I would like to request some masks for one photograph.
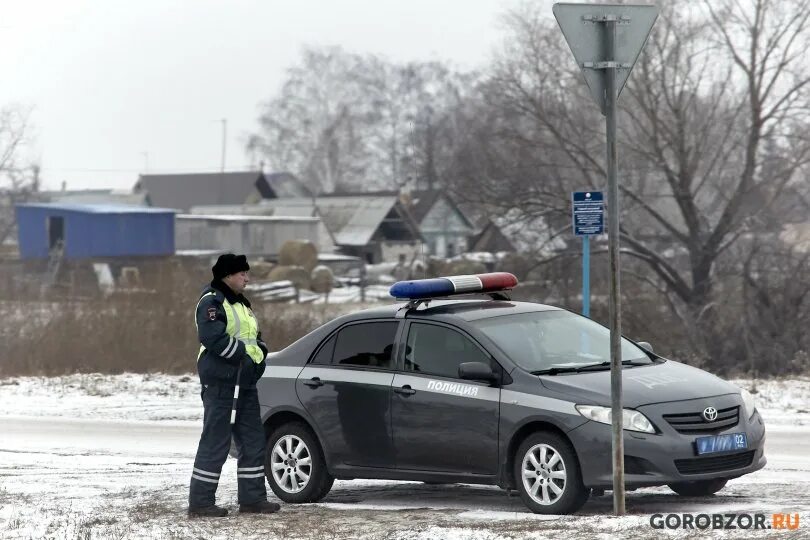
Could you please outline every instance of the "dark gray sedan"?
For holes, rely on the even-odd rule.
[[[322,500],[336,479],[369,478],[433,482],[490,484],[517,491],[533,512],[558,514],[576,512],[592,491],[612,488],[609,347],[609,332],[605,327],[575,313],[546,305],[500,300],[433,300],[418,304],[398,304],[358,312],[331,321],[268,359],[268,367],[258,387],[267,440],[266,475],[274,494],[290,504]],[[710,495],[723,488],[727,481],[764,467],[764,424],[749,393],[702,370],[656,356],[648,345],[622,340],[626,488],[667,485],[681,495]]]

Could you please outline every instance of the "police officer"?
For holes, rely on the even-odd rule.
[[[227,457],[232,437],[237,451],[237,473],[239,512],[244,513],[274,513],[281,507],[276,503],[267,501],[264,472],[265,439],[260,417],[256,386],[265,369],[266,346],[263,342],[249,302],[242,294],[249,280],[246,255],[223,254],[212,268],[214,280],[203,291],[196,308],[196,325],[201,345],[197,361],[197,367],[202,387],[202,398],[204,406],[204,423],[191,477],[188,512],[190,516],[222,517],[228,514],[227,509],[215,505],[215,495],[222,467]]]

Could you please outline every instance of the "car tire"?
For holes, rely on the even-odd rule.
[[[669,484],[668,487],[681,496],[707,496],[712,495],[724,488],[728,480],[723,478],[719,479],[713,479],[697,481]]]
[[[575,452],[569,441],[560,435],[549,432],[536,432],[527,437],[519,446],[514,457],[513,475],[517,491],[526,506],[535,513],[544,514],[570,514],[580,509],[588,499],[590,492],[583,484],[580,466]]]
[[[278,498],[285,502],[294,504],[316,502],[326,497],[334,482],[334,478],[327,470],[322,449],[317,439],[308,426],[298,422],[289,422],[275,429],[268,438],[265,460],[265,475],[272,490]]]

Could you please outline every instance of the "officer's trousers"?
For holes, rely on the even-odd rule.
[[[253,504],[267,500],[264,471],[265,440],[263,427],[261,423],[258,399],[256,389],[240,389],[235,425],[231,425],[230,420],[234,390],[234,386],[208,385],[201,392],[204,406],[204,424],[194,464],[190,485],[189,507],[203,507],[215,504],[215,496],[220,477],[222,467],[227,458],[232,436],[237,452],[237,466],[238,500],[239,504]]]

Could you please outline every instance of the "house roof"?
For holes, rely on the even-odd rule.
[[[307,223],[318,223],[320,220],[316,217],[261,215],[231,214],[203,214],[194,213],[190,214],[179,214],[175,217],[179,220],[194,221],[198,220],[203,221],[221,221],[229,223],[238,222],[263,222],[286,223],[294,222]]]
[[[421,223],[430,210],[443,193],[439,190],[424,190],[422,191],[413,191],[410,196],[411,202],[409,209],[415,220],[419,223]]]
[[[396,197],[403,201],[405,209],[409,212],[412,217],[417,224],[421,224],[424,219],[439,199],[444,198],[452,209],[457,213],[465,224],[471,229],[476,229],[475,226],[447,192],[441,189],[434,189],[430,190],[415,190],[410,192],[408,196],[401,197],[398,191],[385,190],[368,192],[354,192],[326,194],[319,196],[319,199],[328,199],[344,197]]]
[[[397,197],[370,197],[349,196],[345,197],[330,197],[318,199],[316,204],[321,215],[328,228],[334,231],[336,244],[362,246],[368,244],[375,232],[397,202]]]
[[[478,233],[470,236],[469,249],[472,251],[486,251],[490,252],[507,251],[516,251],[514,245],[510,240],[492,220],[488,220],[483,229]]]
[[[65,190],[41,191],[36,194],[37,198],[45,202],[83,204],[98,204],[136,206],[150,206],[146,193],[137,193],[126,190],[100,189],[86,189],[84,190]]]
[[[286,198],[282,199],[266,199],[261,201],[256,207],[277,216],[295,216],[310,217],[319,215],[317,208],[312,198]]]
[[[465,214],[453,200],[444,190],[435,189],[433,190],[418,190],[411,192],[410,198],[411,202],[408,209],[418,224],[421,224],[435,204],[442,198],[446,200],[448,205],[455,211],[465,224],[471,229],[475,229],[475,227]]]
[[[153,174],[141,175],[133,191],[147,193],[151,203],[155,205],[181,209],[187,212],[192,206],[205,205],[232,205],[245,203],[258,190],[260,197],[271,198],[277,196],[261,171],[179,174]]]
[[[276,198],[304,198],[313,196],[311,192],[294,174],[287,172],[277,172],[264,175],[266,180],[275,194]]]
[[[319,197],[315,199],[275,199],[262,201],[259,206],[274,208],[273,215],[310,216],[320,216],[326,227],[332,235],[336,244],[348,246],[364,246],[368,244],[376,232],[386,221],[393,212],[410,231],[414,239],[420,238],[418,226],[401,204],[397,196],[392,195],[334,195]]]

